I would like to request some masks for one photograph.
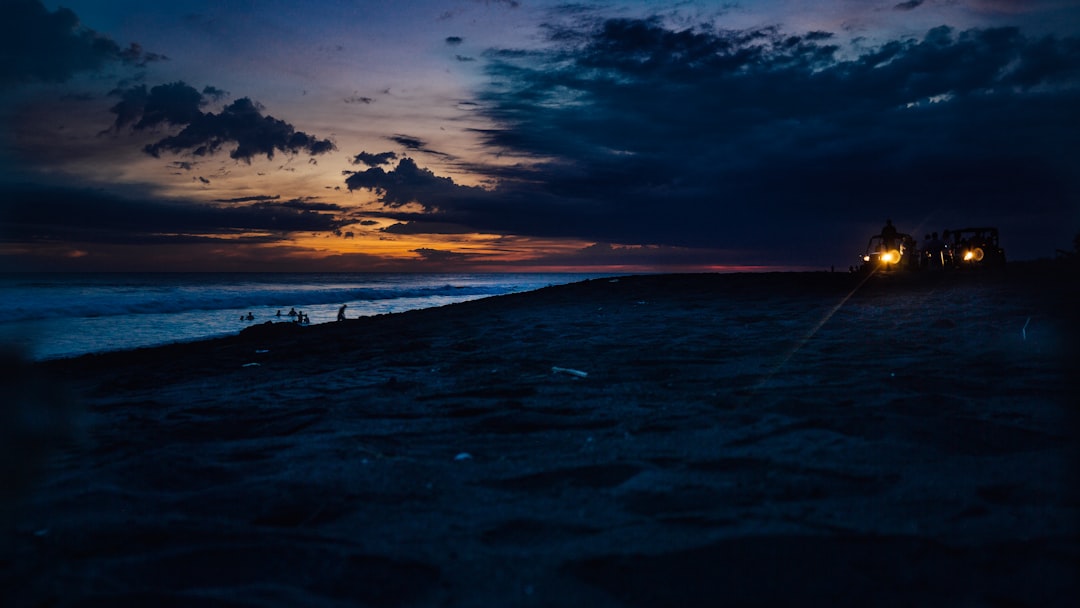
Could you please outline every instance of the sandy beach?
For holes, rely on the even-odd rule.
[[[0,601],[4,606],[714,606],[718,605],[965,606],[1066,606],[1080,594],[1080,412],[1076,402],[1076,272],[1015,264],[1001,274],[861,278],[844,273],[656,275],[603,279],[443,307],[313,326],[262,324],[231,338],[7,368],[10,404],[3,457],[9,463]]]

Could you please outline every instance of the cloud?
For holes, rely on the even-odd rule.
[[[905,11],[909,11],[917,8],[924,3],[924,0],[906,0],[908,1],[901,2],[897,4],[892,7],[896,10]]]
[[[232,198],[220,199],[216,199],[215,202],[230,203],[257,202],[261,202],[274,201],[280,199],[280,195],[256,195],[252,196],[238,197]]]
[[[256,242],[274,242],[284,240],[290,233],[332,231],[342,224],[332,216],[314,211],[337,207],[296,201],[283,203],[265,202],[248,205],[232,205],[225,207],[171,200],[126,198],[95,190],[51,187],[34,185],[7,185],[0,188],[0,241],[11,243],[48,243],[177,244],[212,241],[222,239]]]
[[[0,87],[33,82],[64,82],[77,73],[97,71],[112,63],[139,66],[165,59],[163,55],[145,52],[137,43],[123,48],[110,38],[81,25],[75,13],[62,7],[51,13],[39,0],[7,0],[0,9],[0,58]]]
[[[470,198],[483,198],[490,195],[481,188],[457,185],[450,178],[436,176],[432,171],[418,166],[411,158],[405,157],[400,160],[397,166],[390,173],[377,166],[361,172],[349,172],[345,182],[350,191],[364,189],[377,193],[378,201],[391,208],[401,207],[413,203],[418,203],[430,209],[446,206],[455,206]]]
[[[463,43],[464,39],[458,36],[450,36],[445,39],[445,43],[450,46],[457,46]]]
[[[427,142],[419,138],[407,135],[400,134],[392,135],[386,138],[395,142],[409,150],[444,157],[451,157],[446,153],[432,149],[427,147]]]
[[[381,231],[386,233],[406,235],[431,234],[464,234],[475,233],[475,229],[471,227],[458,224],[454,224],[439,222],[409,221],[411,222],[399,222],[383,228]]]
[[[119,128],[129,125],[136,130],[144,130],[164,125],[184,127],[179,133],[164,138],[145,147],[147,153],[157,157],[163,152],[190,152],[197,156],[214,154],[227,144],[236,144],[229,154],[231,158],[250,162],[254,157],[263,155],[272,160],[276,152],[296,154],[303,152],[313,156],[337,149],[332,141],[316,137],[295,129],[291,124],[262,113],[261,108],[248,98],[241,98],[226,106],[220,113],[204,112],[200,109],[208,103],[205,94],[181,81],[146,89],[145,84],[113,93],[121,95],[121,100],[110,110],[117,115],[115,126]],[[211,87],[210,94],[215,95],[218,90]]]
[[[265,206],[275,206],[286,209],[291,209],[303,211],[342,211],[344,208],[337,204],[315,201],[304,199],[292,199],[281,203],[269,202],[263,202],[258,204]]]
[[[520,3],[519,0],[474,0],[474,2],[481,3],[488,5],[503,5],[515,9],[520,7]]]
[[[407,149],[416,150],[421,150],[426,145],[424,141],[418,138],[400,134],[398,135],[388,137],[391,141],[395,141]]]
[[[117,128],[133,124],[133,128],[139,130],[158,126],[162,124],[173,125],[185,125],[195,121],[203,115],[200,108],[207,103],[203,93],[182,82],[155,86],[148,90],[145,84],[123,90],[116,90],[111,94],[120,94],[121,100],[110,109],[117,115],[115,123]]]
[[[827,32],[788,34],[774,28],[726,30],[708,26],[676,29],[657,19],[581,20],[572,36],[554,32],[545,51],[494,50],[485,55],[490,85],[476,91],[477,112],[496,126],[477,132],[487,146],[523,162],[485,171],[500,184],[495,192],[462,195],[431,174],[428,189],[407,197],[439,209],[426,219],[458,223],[498,232],[581,238],[604,242],[767,250],[788,257],[795,251],[829,259],[842,254],[854,222],[880,223],[886,214],[916,221],[953,222],[1010,222],[1024,215],[1067,224],[1080,192],[1078,173],[1080,128],[1073,109],[1080,106],[1080,38],[1029,38],[1016,28],[957,30],[940,26],[919,38],[891,40],[873,48],[844,48]],[[358,174],[350,177],[353,187],[382,181]],[[401,212],[396,220],[420,219]]]
[[[397,154],[393,152],[372,153],[362,152],[353,157],[352,164],[364,164],[370,167],[375,167],[388,164],[397,158]]]
[[[421,256],[425,262],[433,262],[443,264],[452,264],[465,263],[471,260],[477,256],[448,250],[443,250],[431,248],[419,248],[410,251]]]
[[[219,101],[230,94],[226,91],[213,86],[208,85],[203,88],[202,95],[205,97],[213,101]]]

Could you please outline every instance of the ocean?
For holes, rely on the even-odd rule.
[[[103,273],[99,274],[0,274],[0,345],[32,359],[41,360],[233,335],[252,325],[267,322],[290,322],[289,309],[305,313],[313,324],[336,321],[339,306],[346,303],[348,319],[444,305],[584,280],[600,275],[535,273],[507,274],[458,274],[172,273],[148,274]]]

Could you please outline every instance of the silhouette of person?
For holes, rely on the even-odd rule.
[[[898,233],[896,229],[893,225],[891,219],[887,219],[885,225],[881,230],[881,234],[883,245],[886,250],[890,250],[894,248],[896,238]]]
[[[278,311],[277,309],[276,315],[277,317],[281,317],[282,315],[280,308]]]
[[[250,321],[254,320],[254,317],[252,313],[250,311],[245,318],[246,318],[246,320]]]
[[[291,307],[289,312],[288,315],[288,316],[292,317],[296,317],[297,315],[295,308]]]
[[[938,232],[933,232],[928,239],[928,242],[925,249],[928,266],[933,269],[942,269],[945,265],[945,257],[946,245],[938,236]]]
[[[901,249],[903,256],[903,261],[908,268],[915,267],[918,263],[917,257],[912,253],[916,251],[916,242],[910,235],[902,237]]]
[[[339,321],[344,321],[346,318],[345,314],[345,310],[347,306],[346,304],[343,304],[339,309],[337,317],[338,322]]]

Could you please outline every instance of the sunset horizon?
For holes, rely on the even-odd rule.
[[[965,226],[997,226],[1010,259],[1052,258],[1080,228],[1076,105],[1080,99],[1080,8],[1056,2],[926,1],[873,4],[839,1],[812,7],[780,0],[748,4],[691,2],[669,10],[634,0],[601,6],[522,1],[418,2],[403,8],[361,2],[263,3],[245,9],[196,1],[154,8],[131,2],[17,0],[4,8],[0,159],[0,271],[254,271],[413,272],[846,270],[887,217],[916,238]]]

